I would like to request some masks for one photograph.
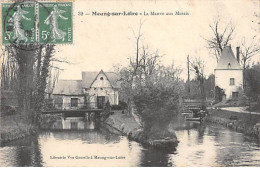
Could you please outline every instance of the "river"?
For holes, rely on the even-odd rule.
[[[0,166],[92,166],[260,166],[260,144],[246,137],[242,134],[225,128],[221,126],[210,124],[202,124],[194,122],[172,122],[168,128],[174,129],[178,139],[180,142],[176,148],[176,151],[170,153],[169,152],[151,148],[142,145],[134,141],[130,141],[126,137],[110,133],[104,128],[99,127],[93,122],[86,122],[79,118],[67,118],[46,127],[36,136],[32,136],[19,140],[11,142],[0,147]]]

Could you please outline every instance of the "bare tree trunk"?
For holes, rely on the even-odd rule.
[[[18,104],[20,109],[24,114],[28,114],[31,106],[31,102],[33,89],[33,66],[34,60],[35,50],[29,51],[20,49],[16,49],[16,58],[18,65]]]
[[[133,99],[133,85],[134,79],[136,75],[137,70],[139,66],[139,51],[140,47],[139,46],[141,37],[142,37],[141,31],[142,25],[144,23],[140,22],[138,33],[138,35],[135,35],[136,43],[136,53],[135,60],[134,69],[131,75],[130,84],[130,93],[127,101],[128,107],[128,115],[131,115],[131,107]]]

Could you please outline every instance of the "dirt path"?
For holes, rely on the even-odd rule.
[[[225,110],[230,111],[243,113],[256,115],[260,115],[260,113],[256,112],[252,112],[245,110],[248,108],[246,107],[224,107],[226,108],[221,108],[221,110]]]

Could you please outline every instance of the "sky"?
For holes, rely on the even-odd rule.
[[[55,57],[60,58],[65,58],[70,64],[63,63],[58,65],[64,70],[60,73],[60,79],[81,79],[81,71],[98,71],[102,69],[105,71],[113,71],[113,65],[119,65],[124,66],[128,64],[129,58],[135,54],[135,41],[133,31],[137,32],[139,27],[140,21],[143,21],[141,44],[148,45],[151,51],[158,50],[163,56],[161,63],[167,66],[173,62],[183,69],[182,78],[187,79],[186,60],[188,54],[191,59],[196,56],[201,58],[205,63],[205,73],[208,75],[213,72],[216,65],[216,60],[206,47],[206,43],[203,37],[208,38],[213,36],[209,26],[218,16],[221,20],[221,24],[224,26],[231,23],[235,26],[234,40],[230,43],[235,54],[235,49],[240,43],[244,36],[248,42],[256,33],[253,28],[257,28],[256,22],[256,17],[253,16],[255,11],[260,11],[259,1],[245,0],[184,0],[180,1],[176,0],[159,0],[155,1],[151,0],[144,1],[132,0],[123,1],[115,0],[100,0],[96,1],[90,0],[75,0],[73,9],[74,41],[72,45],[58,45]],[[149,13],[152,11],[165,13],[170,12],[180,11],[189,13],[189,15],[181,16],[174,15],[172,16],[145,16],[141,15],[135,16],[93,16],[92,12],[121,12],[121,11],[142,13],[145,11]],[[91,15],[79,16],[77,12],[83,12]],[[259,60],[259,54],[253,60]]]

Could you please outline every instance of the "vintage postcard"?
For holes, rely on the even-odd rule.
[[[84,0],[1,0],[0,5],[0,88],[0,167],[246,167],[260,167],[260,161],[260,0]]]

